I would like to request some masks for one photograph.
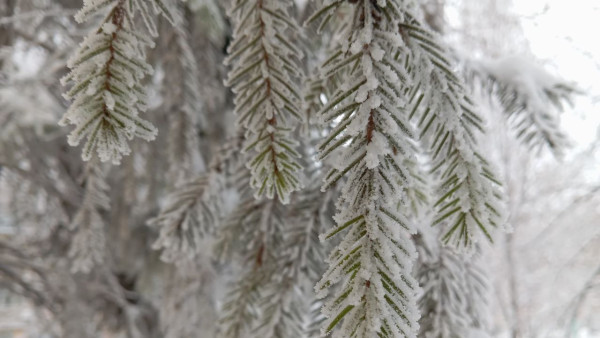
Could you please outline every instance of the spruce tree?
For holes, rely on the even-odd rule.
[[[488,334],[485,311],[488,284],[480,266],[483,242],[493,243],[499,230],[505,230],[504,191],[493,164],[479,143],[488,128],[472,87],[482,88],[488,98],[497,101],[519,140],[528,147],[561,153],[568,143],[559,126],[558,111],[578,90],[560,80],[543,81],[542,70],[536,68],[537,76],[505,77],[506,64],[477,62],[462,58],[424,19],[421,0],[326,0],[309,2],[303,11],[293,0],[85,0],[74,19],[86,36],[62,63],[70,70],[62,79],[65,102],[55,97],[62,118],[39,128],[0,126],[0,186],[8,188],[15,220],[45,228],[33,238],[45,247],[23,253],[6,246],[17,261],[27,261],[32,254],[31,274],[13,272],[16,289],[48,309],[64,334],[85,337],[102,331],[125,332],[129,337],[185,336],[241,338],[250,337],[463,337]],[[63,314],[92,313],[89,325]],[[38,261],[55,268],[43,270]]]

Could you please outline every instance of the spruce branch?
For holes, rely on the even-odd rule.
[[[423,292],[419,299],[419,305],[422,315],[419,337],[444,338],[453,338],[477,336],[485,337],[490,335],[486,332],[487,296],[487,279],[481,269],[477,266],[475,261],[479,257],[473,256],[469,257],[452,251],[447,247],[439,246],[437,239],[418,241],[420,252],[420,263],[417,270],[418,279],[423,288]],[[425,233],[424,238],[432,234]],[[430,231],[437,235],[437,231]]]
[[[183,183],[174,190],[167,198],[165,205],[161,208],[159,215],[146,221],[148,225],[159,229],[159,236],[152,246],[156,250],[162,250],[161,259],[166,262],[172,262],[181,263],[194,258],[201,248],[202,241],[207,235],[212,235],[220,222],[222,214],[221,210],[223,203],[223,192],[225,188],[225,180],[236,154],[241,146],[240,139],[233,139],[223,145],[216,154],[208,171],[192,180]]]
[[[100,211],[107,211],[110,207],[110,200],[107,194],[109,187],[105,180],[105,175],[102,168],[97,160],[91,160],[87,165],[85,171],[85,191],[82,204],[69,225],[70,229],[75,232],[70,244],[69,256],[72,260],[71,272],[78,272],[89,273],[95,265],[101,264],[104,260],[106,247],[105,230],[105,223]]]
[[[403,21],[399,26],[401,36],[406,45],[405,51],[411,66],[407,72],[411,86],[408,92],[409,97],[410,117],[416,125],[421,140],[429,149],[431,159],[432,173],[440,180],[438,198],[434,203],[437,213],[432,225],[447,224],[447,229],[441,240],[470,251],[481,236],[492,242],[495,229],[503,227],[505,219],[500,183],[487,160],[477,149],[477,133],[484,131],[484,120],[477,112],[472,100],[466,92],[463,82],[455,73],[447,52],[436,35],[419,22],[411,12],[405,12]]]
[[[162,250],[161,259],[166,262],[178,262],[191,259],[200,251],[203,238],[211,233],[218,222],[219,216],[219,208],[221,204],[220,191],[222,187],[222,179],[218,174],[208,173],[188,182],[184,183],[167,197],[167,201],[157,217],[148,220],[148,226],[159,228],[159,235],[152,247],[156,250]]]
[[[228,50],[229,55],[225,62],[233,67],[226,81],[235,94],[235,109],[238,114],[238,125],[245,129],[246,142],[244,151],[252,153],[247,165],[253,175],[250,184],[254,189],[257,198],[264,195],[272,199],[276,193],[282,203],[288,203],[290,194],[302,188],[301,167],[296,159],[301,155],[295,150],[297,143],[292,137],[297,121],[301,119],[300,105],[301,97],[296,81],[303,75],[297,61],[302,57],[302,52],[290,41],[288,31],[295,31],[297,28],[287,11],[291,1],[257,0],[243,1],[237,0],[229,11],[229,15],[235,23],[234,32],[234,39]]]
[[[257,321],[257,327],[252,331],[253,337],[267,337],[278,338],[303,336],[305,331],[304,324],[304,317],[310,313],[312,286],[319,279],[323,272],[324,248],[319,242],[318,235],[330,226],[326,216],[331,207],[332,193],[320,194],[319,181],[315,180],[310,189],[306,189],[296,195],[293,206],[286,207],[288,225],[283,232],[283,240],[276,250],[276,267],[277,274],[273,274],[262,290],[259,306],[262,315]],[[317,180],[321,176],[316,174]]]
[[[164,68],[173,70],[165,74],[165,97],[170,97],[174,99],[164,106],[166,110],[172,112],[168,116],[169,121],[168,140],[168,149],[169,165],[168,176],[170,180],[176,184],[180,184],[194,174],[194,165],[200,163],[204,166],[204,159],[200,153],[200,135],[204,135],[207,122],[205,117],[206,113],[200,82],[201,76],[189,39],[189,34],[182,26],[180,30],[176,28],[167,43],[167,48],[173,53],[171,58],[164,59]]]
[[[405,164],[414,154],[412,127],[408,122],[403,93],[407,84],[404,64],[398,61],[397,54],[402,46],[397,28],[401,15],[401,3],[394,1],[368,1],[356,1],[346,35],[347,44],[331,57],[322,68],[325,78],[334,74],[341,77],[343,84],[320,111],[324,125],[335,124],[330,134],[319,146],[321,158],[325,158],[336,152],[342,161],[325,177],[324,190],[346,177],[337,205],[336,226],[320,237],[325,240],[344,233],[341,243],[332,252],[328,260],[329,268],[315,288],[319,297],[324,297],[334,285],[339,284],[337,291],[326,303],[322,311],[327,318],[322,329],[323,336],[333,333],[333,337],[415,337],[419,326],[417,322],[419,315],[416,305],[416,296],[419,286],[411,275],[412,265],[416,257],[415,247],[410,237],[416,230],[406,217],[398,213],[396,209],[405,186],[413,178]],[[329,1],[315,15],[326,11],[341,1]]]
[[[251,330],[258,316],[261,292],[277,271],[276,256],[277,243],[281,243],[281,225],[283,221],[278,201],[257,201],[249,196],[231,215],[221,231],[221,238],[217,245],[221,258],[228,257],[241,258],[243,267],[237,281],[230,284],[226,302],[221,310],[220,330],[222,338],[238,338],[245,337]]]
[[[63,85],[71,84],[71,88],[63,96],[73,102],[58,124],[62,125],[73,124],[75,128],[68,137],[69,145],[76,146],[86,137],[82,155],[84,161],[90,160],[95,150],[102,162],[110,160],[114,164],[119,164],[123,155],[128,155],[131,151],[127,141],[137,137],[150,141],[156,137],[157,129],[149,122],[139,117],[139,113],[146,110],[147,102],[146,91],[142,83],[143,78],[153,72],[153,68],[146,62],[144,48],[154,46],[153,41],[135,27],[134,13],[140,12],[151,35],[157,36],[153,17],[148,10],[148,3],[144,0],[87,0],[75,17],[78,22],[83,22],[108,8],[108,13],[97,30],[90,32],[68,63],[71,72],[61,80]],[[156,12],[174,20],[169,8],[163,0],[153,0]]]
[[[132,19],[126,9],[123,1],[112,1],[111,9],[100,29],[89,34],[68,65],[73,71],[62,79],[63,84],[72,83],[71,89],[65,94],[66,98],[73,100],[72,104],[61,120],[60,125],[73,124],[77,127],[69,135],[69,145],[77,146],[83,138],[87,138],[82,154],[83,160],[88,161],[96,149],[101,162],[110,160],[115,164],[119,164],[123,155],[128,155],[131,151],[127,142],[135,136],[148,140],[154,139],[157,133],[156,128],[147,121],[138,117],[139,111],[145,111],[147,97],[140,82],[146,74],[151,74],[153,70],[144,60],[142,50],[146,45],[152,45],[151,40],[143,39],[136,33],[131,25]],[[84,10],[88,8],[93,5],[88,2]]]
[[[240,279],[231,284],[221,311],[221,317],[219,321],[220,330],[218,336],[220,338],[240,338],[245,337],[245,335],[258,315],[256,305],[259,301],[259,288],[265,281],[265,271],[259,263],[264,248],[260,246],[256,253],[256,264],[244,274],[240,276]]]
[[[505,115],[514,131],[516,136],[524,145],[533,150],[549,149],[555,156],[560,157],[569,144],[568,140],[560,126],[560,114],[564,109],[565,105],[572,104],[575,95],[581,93],[575,86],[550,74],[546,70],[529,59],[517,56],[513,56],[494,60],[464,60],[463,68],[467,78],[471,81],[473,87],[482,88],[485,95],[492,100],[497,100],[502,111]]]

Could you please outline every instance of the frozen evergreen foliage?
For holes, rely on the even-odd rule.
[[[559,114],[563,109],[565,104],[571,104],[572,96],[578,91],[574,85],[551,75],[545,69],[526,58],[517,56],[512,56],[501,59],[490,61],[465,61],[466,75],[472,77],[475,86],[486,88],[484,92],[498,100],[505,113],[509,115],[509,120],[517,136],[526,146],[536,149],[547,147],[555,154],[560,156],[568,145],[568,140],[561,128]]]
[[[558,110],[575,92],[573,86],[549,76],[538,67],[517,57],[477,63],[459,58],[458,46],[444,47],[441,36],[430,30],[436,10],[424,14],[421,8],[438,0],[334,0],[312,1],[272,0],[84,0],[57,0],[0,2],[0,286],[32,299],[52,323],[51,337],[82,338],[104,336],[139,338],[219,337],[223,338],[384,337],[480,338],[487,336],[488,284],[478,261],[485,241],[493,241],[504,226],[503,190],[478,142],[486,126],[474,95],[494,100],[524,144],[560,152],[566,139],[559,129]],[[36,17],[30,28],[21,17]],[[68,90],[61,99],[60,77]],[[461,69],[452,62],[456,57],[465,65]],[[58,128],[58,120],[74,129]]]
[[[160,228],[159,237],[153,245],[154,249],[163,249],[161,258],[167,262],[190,259],[202,248],[198,245],[204,236],[210,232],[219,215],[218,211],[219,201],[217,192],[219,187],[219,177],[207,175],[202,176],[191,182],[187,182],[168,197],[167,203],[161,211],[159,216],[148,221],[149,225]]]
[[[109,210],[110,206],[110,200],[107,194],[109,187],[105,181],[104,175],[102,169],[96,161],[92,161],[88,163],[85,175],[85,193],[81,207],[71,222],[70,227],[75,233],[70,246],[69,256],[73,258],[72,269],[73,272],[90,272],[95,265],[103,263],[105,246],[105,223],[100,212]]]
[[[487,282],[484,274],[475,264],[476,258],[456,254],[446,247],[441,247],[434,241],[424,238],[419,242],[420,264],[417,270],[417,278],[423,290],[419,300],[419,307],[423,315],[420,322],[421,326],[419,337],[430,338],[440,338],[487,337],[487,309],[485,308],[487,296]]]
[[[212,294],[215,288],[212,282],[216,277],[216,273],[206,255],[205,256],[178,266],[170,275],[165,286],[167,290],[159,311],[161,312],[161,324],[164,334],[164,338],[196,337],[200,327],[202,334],[208,337],[214,337],[217,321]]]
[[[412,77],[412,87],[409,92],[409,101],[410,117],[416,124],[420,137],[429,148],[433,171],[440,179],[439,196],[434,204],[438,214],[432,225],[448,223],[448,228],[443,237],[444,242],[469,248],[482,236],[492,242],[494,229],[503,226],[504,218],[499,183],[486,159],[477,150],[475,133],[483,130],[483,118],[477,114],[472,102],[465,90],[462,82],[453,71],[453,67],[447,52],[432,32],[428,31],[412,14],[406,12],[406,21],[400,24],[400,31],[407,44],[407,52],[413,65],[407,74]]]
[[[394,208],[415,179],[413,171],[406,167],[418,153],[412,143],[414,127],[420,140],[429,147],[434,175],[440,179],[439,195],[434,204],[438,214],[432,224],[446,223],[450,226],[442,240],[470,248],[482,232],[491,242],[493,229],[502,225],[499,186],[485,159],[476,151],[475,130],[483,131],[483,119],[476,114],[460,80],[454,73],[445,51],[434,35],[422,26],[416,18],[413,3],[400,1],[357,1],[341,46],[322,66],[325,76],[340,75],[342,84],[321,111],[322,122],[336,124],[330,134],[319,147],[322,158],[338,151],[339,161],[325,180],[324,189],[347,177],[338,205],[337,227],[324,235],[326,239],[345,231],[345,237],[329,258],[330,268],[316,287],[317,292],[326,290],[334,284],[342,283],[341,287],[323,310],[328,319],[322,333],[329,334],[337,325],[342,327],[333,334],[342,337],[358,336],[416,336],[418,314],[415,297],[419,286],[411,276],[412,264],[417,256],[410,237],[417,229]],[[335,15],[334,8],[343,5],[343,1],[327,1],[308,22],[323,16],[325,22]]]
[[[186,33],[183,29],[177,29],[175,33],[175,38],[170,40],[169,47],[179,51],[179,57],[172,60],[164,60],[168,63],[165,68],[179,69],[177,72],[169,72],[165,77],[170,77],[170,81],[165,81],[170,88],[166,88],[167,94],[176,89],[173,109],[179,110],[178,113],[169,115],[170,122],[169,131],[169,165],[169,176],[177,183],[184,181],[194,173],[195,162],[201,159],[200,151],[199,132],[202,132],[206,124],[204,117],[201,113],[204,108],[202,104],[202,96],[200,90],[200,72]],[[179,85],[169,86],[175,82],[183,82]],[[175,63],[172,67],[168,67],[170,62]]]
[[[73,101],[69,109],[60,121],[60,125],[73,124],[76,128],[69,134],[69,145],[77,146],[85,137],[82,156],[85,161],[89,160],[95,150],[102,162],[110,160],[114,164],[119,164],[123,155],[128,155],[131,151],[127,141],[136,136],[149,141],[156,137],[157,129],[149,122],[139,117],[139,112],[146,111],[147,101],[146,90],[141,82],[145,76],[153,73],[153,68],[146,62],[144,48],[155,45],[151,39],[134,26],[134,13],[139,11],[151,35],[157,35],[154,20],[148,10],[148,2],[141,0],[130,1],[118,0],[87,0],[76,18],[81,23],[108,8],[108,14],[97,31],[92,31],[86,38],[68,63],[71,73],[61,80],[63,84],[72,83],[71,89],[64,96]],[[173,18],[162,0],[154,0],[154,4],[166,17]]]
[[[331,209],[330,194],[323,199],[320,195],[318,182],[322,176],[317,173],[311,180],[311,188],[297,194],[293,204],[284,205],[277,201],[256,201],[247,191],[245,202],[241,203],[228,218],[222,229],[218,246],[219,256],[224,259],[237,257],[241,266],[238,280],[231,282],[221,312],[220,337],[302,337],[305,332],[305,317],[309,312],[313,299],[310,295],[314,282],[323,272],[324,249],[319,243],[318,235],[327,227],[329,222],[326,216]],[[240,180],[239,184],[246,187],[249,177]]]
[[[322,119],[326,124],[342,115],[342,119],[319,147],[322,158],[335,151],[339,152],[339,161],[325,178],[324,190],[347,176],[338,204],[337,226],[323,235],[324,240],[345,232],[344,237],[328,259],[329,268],[315,288],[323,297],[334,284],[342,283],[336,294],[329,300],[323,310],[327,320],[322,332],[326,335],[339,325],[339,329],[334,332],[334,337],[386,337],[415,336],[418,329],[418,312],[415,299],[419,288],[411,274],[416,252],[410,237],[416,230],[413,224],[395,208],[402,197],[403,186],[412,179],[402,160],[413,156],[412,133],[405,108],[403,94],[407,79],[405,66],[397,56],[403,46],[398,26],[403,8],[400,2],[359,1],[354,9],[347,34],[348,44],[322,66],[326,73],[342,73],[343,84],[321,111]]]
[[[84,0],[84,4],[82,8],[75,16],[76,21],[80,23],[86,21],[89,17],[94,15],[101,11],[114,6],[120,6],[124,9],[126,9],[130,18],[132,18],[135,12],[139,13],[149,33],[153,36],[157,36],[158,34],[155,14],[161,14],[172,24],[176,24],[176,18],[169,2],[171,0],[88,0]]]
[[[225,174],[231,164],[233,155],[240,150],[239,140],[232,140],[224,145],[219,151],[208,171],[191,181],[184,182],[168,196],[165,204],[157,217],[148,220],[148,225],[159,229],[159,235],[152,248],[163,250],[161,259],[167,262],[184,262],[193,258],[201,249],[202,238],[212,233],[221,216],[221,207],[223,203],[221,193],[225,187],[223,182]]]
[[[250,174],[240,162],[239,167],[235,170],[239,178],[236,182],[241,194],[241,201],[229,215],[220,230],[216,249],[218,257],[223,261],[233,260],[239,264],[238,272],[235,279],[230,282],[220,313],[219,330],[219,337],[228,338],[240,338],[250,335],[260,311],[259,303],[262,296],[262,287],[278,274],[277,257],[278,250],[282,242],[282,233],[286,223],[283,206],[278,200],[256,200],[252,195],[248,184],[251,179]]]
[[[277,241],[281,241],[282,216],[281,211],[281,206],[277,200],[259,202],[249,199],[244,202],[234,211],[224,229],[225,237],[221,239],[221,245],[225,245],[229,254],[240,259],[241,266],[238,278],[230,283],[221,311],[220,328],[220,337],[235,338],[245,337],[251,331],[255,317],[257,317],[261,286],[269,281],[270,277],[276,274],[275,266],[275,246]]]
[[[313,187],[300,193],[292,210],[288,210],[288,220],[291,224],[283,234],[283,240],[277,250],[281,252],[275,265],[277,273],[262,287],[259,308],[262,314],[252,335],[256,337],[300,337],[304,335],[304,317],[310,308],[312,297],[307,297],[311,292],[313,284],[323,272],[324,247],[319,244],[319,234],[328,228],[329,222],[325,216],[330,207],[329,198],[321,199],[317,180],[313,180]]]
[[[247,165],[252,174],[251,185],[256,191],[256,197],[264,195],[272,199],[276,193],[281,203],[288,203],[291,192],[298,190],[302,187],[301,168],[297,160],[299,154],[295,149],[297,142],[291,137],[297,121],[301,119],[300,110],[301,99],[296,80],[303,75],[298,63],[303,53],[290,41],[291,31],[297,30],[294,19],[288,14],[292,1],[286,0],[235,0],[228,13],[234,23],[233,40],[228,49],[229,55],[225,62],[233,66],[228,76],[227,83],[235,93],[235,109],[238,115],[237,123],[245,128],[245,151],[252,153]]]

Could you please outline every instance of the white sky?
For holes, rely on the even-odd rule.
[[[595,139],[600,119],[598,108],[600,101],[600,39],[598,35],[600,31],[600,0],[514,0],[513,5],[514,10],[522,16],[522,23],[524,32],[529,41],[530,47],[534,55],[544,61],[548,69],[567,80],[576,82],[589,96],[577,98],[575,110],[566,112],[563,116],[563,125],[569,135],[581,146],[588,144]]]

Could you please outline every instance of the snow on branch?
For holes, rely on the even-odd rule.
[[[515,55],[495,60],[464,60],[465,74],[474,82],[473,86],[480,86],[486,89],[490,96],[497,98],[517,137],[523,144],[533,149],[541,149],[546,147],[559,157],[568,145],[568,139],[560,127],[560,113],[564,108],[565,104],[572,104],[573,96],[580,92],[575,86],[548,73],[544,68],[527,58]]]
[[[218,221],[220,200],[219,191],[222,187],[220,182],[221,178],[214,174],[202,175],[194,180],[184,184],[168,196],[167,203],[161,210],[159,216],[148,220],[148,224],[159,229],[159,236],[153,245],[153,249],[162,249],[161,259],[166,262],[178,262],[192,259],[201,249],[200,243],[206,235],[210,234]]]
[[[321,122],[326,126],[333,124],[331,132],[319,146],[321,159],[338,154],[339,161],[326,177],[323,190],[345,179],[337,205],[336,226],[321,236],[324,240],[345,233],[341,242],[332,252],[328,260],[329,268],[315,288],[319,297],[325,297],[334,285],[338,285],[334,296],[328,299],[322,311],[327,318],[322,329],[323,336],[332,333],[334,337],[415,337],[418,330],[419,312],[416,305],[416,295],[420,287],[411,275],[412,265],[417,255],[410,237],[417,229],[397,210],[406,186],[412,186],[413,172],[405,166],[414,155],[413,133],[405,108],[405,88],[408,84],[406,65],[397,56],[404,44],[397,28],[402,14],[402,3],[398,1],[366,1],[355,1],[354,10],[348,17],[348,29],[342,41],[347,41],[320,67],[324,78],[335,75],[342,78],[342,84],[320,111]],[[331,14],[331,10],[342,4],[342,1],[328,1],[314,15],[324,15],[324,22]]]
[[[337,164],[326,177],[323,190],[345,180],[338,203],[337,226],[322,236],[325,240],[343,233],[345,237],[329,258],[330,268],[315,288],[323,297],[334,284],[341,284],[335,296],[328,301],[323,311],[327,318],[322,333],[342,337],[383,337],[417,336],[419,312],[415,301],[418,285],[411,275],[411,268],[417,254],[410,236],[417,231],[406,216],[399,213],[398,205],[412,205],[416,213],[418,204],[428,203],[422,191],[425,186],[419,169],[414,169],[422,153],[415,143],[416,139],[428,149],[432,177],[440,180],[439,194],[432,203],[437,213],[432,223],[448,225],[442,240],[470,250],[479,237],[493,238],[493,230],[503,225],[500,185],[486,159],[477,152],[476,133],[483,131],[484,121],[477,113],[444,48],[437,37],[416,19],[418,10],[412,2],[359,0],[351,2],[354,11],[347,15],[347,33],[340,46],[321,66],[321,78],[340,77],[344,80],[320,111],[321,123],[332,130],[319,147],[321,159],[337,154]],[[308,21],[322,20],[321,25],[334,16],[337,9],[349,4],[339,0],[329,0]]]
[[[423,315],[420,322],[421,326],[420,336],[436,338],[472,337],[489,337],[487,324],[488,306],[487,298],[488,284],[485,274],[477,264],[479,253],[470,257],[453,252],[450,248],[437,244],[437,239],[433,241],[419,240],[419,259],[421,263],[417,269],[417,277],[424,290],[419,299],[419,306]],[[437,235],[438,231],[431,231],[432,235],[422,234],[426,236]]]
[[[108,13],[98,29],[91,32],[81,44],[78,50],[68,62],[68,66],[72,71],[60,81],[65,85],[71,84],[70,90],[64,94],[65,98],[72,100],[71,106],[60,121],[60,125],[74,124],[75,128],[68,137],[69,145],[76,146],[85,138],[82,157],[87,162],[92,156],[92,152],[97,151],[101,162],[110,161],[114,164],[119,164],[123,155],[128,155],[131,151],[127,141],[136,136],[149,141],[156,137],[157,129],[149,122],[139,117],[139,113],[146,110],[147,93],[142,83],[145,76],[153,72],[152,67],[146,62],[144,50],[148,46],[153,47],[153,41],[134,26],[134,13],[140,12],[150,33],[156,35],[154,20],[148,10],[148,2],[140,0],[131,1],[117,0],[86,0],[76,19],[82,23],[108,8]],[[153,3],[156,10],[168,18],[174,19],[163,0],[155,0]]]
[[[477,132],[484,132],[484,122],[465,90],[463,81],[457,76],[447,50],[441,43],[436,35],[419,22],[412,13],[406,12],[400,27],[402,38],[406,45],[404,49],[407,62],[411,65],[407,72],[411,86],[409,93],[409,117],[416,125],[421,141],[428,147],[432,161],[432,172],[440,179],[438,199],[433,203],[437,213],[432,225],[444,224],[448,227],[442,240],[470,251],[481,236],[493,242],[493,232],[498,228],[502,228],[505,220],[502,201],[501,185],[484,156],[477,151]]]
[[[165,68],[170,68],[176,70],[165,74],[165,81],[168,76],[170,81],[166,81],[165,90],[167,95],[174,98],[173,103],[166,107],[176,110],[169,114],[168,149],[169,163],[168,178],[178,184],[194,173],[194,164],[200,161],[204,167],[202,154],[200,154],[200,139],[199,134],[203,132],[206,127],[205,115],[206,111],[203,102],[200,83],[201,75],[189,41],[189,37],[182,28],[174,32],[175,36],[168,44],[169,50],[177,51],[177,57],[172,60],[165,60]]]
[[[286,218],[289,224],[283,232],[283,239],[275,251],[277,260],[275,272],[265,284],[260,297],[259,308],[263,314],[257,321],[257,325],[253,332],[253,337],[299,337],[304,336],[304,315],[309,312],[312,288],[315,282],[322,275],[325,255],[325,246],[319,243],[319,234],[329,227],[327,213],[330,209],[333,194],[329,193],[322,196],[319,188],[321,176],[319,172],[310,189],[305,189],[296,196],[293,206],[286,206]]]
[[[82,204],[71,222],[69,226],[75,233],[70,244],[69,256],[72,260],[71,272],[78,272],[89,273],[95,265],[101,265],[104,260],[106,246],[105,231],[105,223],[100,211],[110,210],[110,200],[107,194],[109,187],[105,180],[105,175],[100,165],[97,161],[92,161],[87,164],[85,175],[85,193]]]
[[[289,32],[297,30],[297,26],[287,11],[292,2],[287,0],[239,0],[234,2],[229,14],[235,23],[234,32],[234,39],[228,50],[229,55],[225,62],[233,67],[226,81],[235,94],[235,109],[238,115],[237,125],[244,128],[246,140],[245,151],[253,153],[247,164],[252,174],[251,185],[255,190],[256,197],[265,195],[272,199],[276,193],[281,203],[288,203],[290,194],[302,188],[301,167],[296,159],[301,155],[295,150],[297,143],[293,138],[296,121],[301,120],[301,97],[296,80],[303,75],[298,63],[303,53],[295,46]]]
[[[262,291],[271,278],[278,273],[277,266],[277,249],[282,240],[281,233],[284,224],[283,213],[283,205],[277,200],[258,201],[251,196],[246,196],[243,202],[231,213],[226,222],[221,228],[217,250],[221,259],[225,257],[235,257],[241,260],[242,269],[236,280],[230,283],[220,317],[220,338],[236,338],[247,337],[256,319],[256,314],[259,310],[259,305]]]
[[[159,236],[152,246],[157,250],[162,250],[161,259],[166,262],[175,262],[180,264],[193,259],[202,248],[201,243],[206,236],[212,234],[221,220],[221,209],[223,205],[223,192],[225,188],[225,176],[231,163],[239,151],[241,145],[238,139],[233,139],[222,146],[217,153],[208,171],[198,177],[183,183],[167,196],[166,202],[157,216],[148,220],[147,224],[158,229]]]

